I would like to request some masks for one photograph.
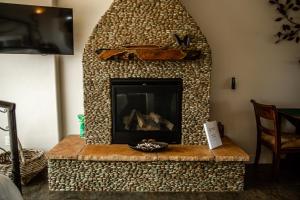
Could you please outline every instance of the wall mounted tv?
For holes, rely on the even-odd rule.
[[[40,6],[24,5],[0,3],[0,53],[11,54],[58,54],[71,55],[74,53],[73,46],[73,13],[72,9]]]

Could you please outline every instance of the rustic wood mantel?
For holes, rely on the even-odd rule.
[[[200,59],[201,55],[201,50],[181,49],[161,47],[152,45],[148,45],[146,46],[129,46],[118,49],[99,49],[95,52],[97,53],[100,60],[133,60],[137,58],[137,59],[145,61],[172,61],[191,60],[195,60]]]

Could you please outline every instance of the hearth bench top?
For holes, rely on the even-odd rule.
[[[75,134],[64,138],[63,140],[47,153],[47,158],[51,160],[58,159],[78,160],[93,161],[214,161],[218,162],[229,161],[250,161],[249,155],[227,137],[222,138],[223,145],[213,150],[209,150],[208,145],[170,145],[166,151],[155,153],[145,153],[134,150],[128,147],[128,145],[119,144],[105,145],[95,145],[85,144],[85,141]]]

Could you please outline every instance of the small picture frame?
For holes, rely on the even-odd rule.
[[[207,139],[209,147],[209,149],[214,149],[222,145],[222,141],[220,135],[217,122],[216,121],[212,121],[210,122],[206,122],[204,125],[204,129]]]

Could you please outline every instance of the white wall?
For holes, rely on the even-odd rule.
[[[48,149],[52,148],[58,141],[59,136],[57,95],[56,84],[56,71],[55,56],[51,55],[44,56],[40,55],[0,54],[0,99],[2,100],[14,102],[16,103],[17,127],[20,140],[24,147]],[[52,0],[46,0],[41,1],[33,0],[0,0],[0,2],[26,4],[34,4],[50,6],[52,5]],[[3,132],[0,132],[0,146],[3,146]],[[5,118],[1,115],[1,124],[5,124]]]
[[[74,56],[61,56],[60,59],[61,81],[62,89],[61,93],[62,97],[62,105],[63,131],[66,135],[79,133],[79,124],[76,115],[84,113],[83,104],[83,81],[82,58],[85,43],[87,42],[88,38],[91,34],[94,27],[100,18],[109,7],[113,0],[90,0],[86,1],[78,0],[58,0],[58,6],[63,7],[69,7],[73,8],[74,26],[74,41],[75,51]]]
[[[224,122],[227,134],[235,141],[249,152],[253,157],[255,150],[256,136],[255,120],[252,106],[249,102],[251,98],[256,99],[257,101],[276,105],[280,107],[300,107],[300,65],[296,62],[299,58],[299,45],[292,43],[283,43],[279,45],[274,44],[275,39],[273,36],[279,28],[274,21],[277,15],[274,7],[270,6],[268,1],[254,0],[229,0],[225,1],[215,0],[183,0],[187,9],[201,27],[202,31],[206,35],[213,52],[213,65],[211,94],[212,114],[212,118]],[[230,79],[233,75],[237,78],[237,91],[230,90]],[[269,161],[271,154],[264,149],[262,162]]]

